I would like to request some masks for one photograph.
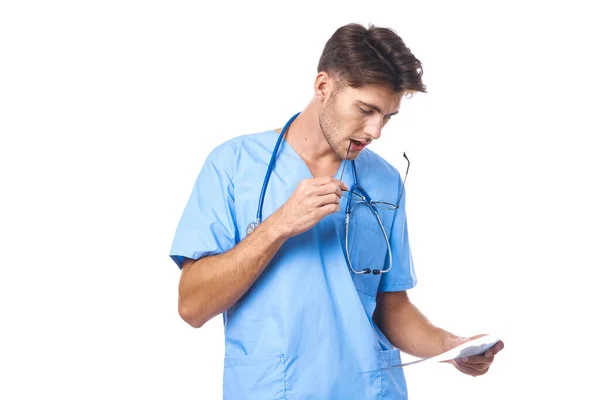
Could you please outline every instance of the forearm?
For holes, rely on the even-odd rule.
[[[179,313],[184,320],[194,327],[199,327],[212,318],[228,309],[243,296],[260,275],[287,238],[286,234],[277,229],[277,222],[267,219],[257,227],[253,233],[245,238],[232,249],[222,254],[203,258],[185,267],[182,271],[179,287]]]
[[[378,302],[377,309],[374,316],[376,322],[382,331],[394,346],[406,353],[419,357],[432,357],[447,351],[449,345],[457,336],[447,331],[432,324],[408,298],[405,292],[395,298],[386,301]]]

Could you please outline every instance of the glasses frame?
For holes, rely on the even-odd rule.
[[[345,235],[345,255],[346,261],[351,270],[356,274],[370,274],[377,275],[389,272],[392,268],[393,264],[393,256],[391,247],[388,236],[386,232],[376,207],[385,207],[390,210],[395,210],[399,208],[402,197],[404,193],[405,185],[410,166],[410,161],[404,152],[403,156],[406,160],[408,164],[406,169],[405,178],[402,183],[402,189],[398,200],[398,204],[394,204],[380,201],[373,201],[359,185],[355,164],[353,161],[352,164],[354,183],[349,191],[343,191],[342,196],[346,198]],[[361,270],[356,270],[352,264],[350,259],[349,244],[349,228],[350,216],[354,207],[360,204],[365,204],[375,216],[385,239],[387,248],[388,268],[380,270],[376,269],[365,268]],[[344,159],[344,164],[340,178],[342,180],[346,159]],[[358,199],[352,199],[355,195]]]

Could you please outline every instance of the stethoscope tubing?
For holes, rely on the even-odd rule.
[[[279,136],[276,143],[273,151],[271,157],[266,173],[259,198],[259,201],[256,216],[255,227],[262,222],[262,214],[264,201],[266,192],[272,171],[273,171],[280,146],[284,136],[292,122],[293,122],[300,113],[299,111],[287,122]],[[353,171],[354,179],[354,184],[357,185],[356,178],[356,172],[354,160],[351,163]]]

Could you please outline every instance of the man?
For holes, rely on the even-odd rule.
[[[421,358],[437,355],[467,341],[431,324],[410,301],[406,291],[416,284],[406,225],[404,183],[397,170],[365,146],[380,137],[383,126],[399,111],[401,99],[407,94],[426,91],[421,79],[421,63],[391,29],[351,24],[339,28],[325,44],[314,85],[314,97],[302,112],[292,117],[284,128],[236,137],[215,148],[204,164],[178,226],[170,255],[182,269],[179,291],[179,313],[192,327],[199,327],[218,314],[224,314],[226,344],[223,389],[225,399],[407,399],[406,385],[398,349]],[[501,341],[485,354],[452,363],[462,372],[473,375],[484,374],[503,345]]]

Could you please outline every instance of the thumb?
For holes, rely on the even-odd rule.
[[[480,334],[473,336],[468,339],[470,340],[474,340],[481,337],[487,336],[489,334]]]
[[[349,190],[349,187],[343,182],[339,180],[334,178],[334,182],[339,186],[341,190]]]

